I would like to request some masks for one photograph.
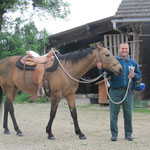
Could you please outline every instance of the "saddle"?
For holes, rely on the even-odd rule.
[[[56,52],[56,49],[53,49],[53,51],[52,50],[50,51],[46,54],[42,56],[41,56],[35,52],[33,51],[26,51],[26,53],[27,55],[21,58],[21,62],[24,66],[24,71],[26,65],[31,66],[35,66],[35,67],[32,79],[33,83],[37,84],[38,85],[38,89],[37,94],[39,96],[44,96],[45,94],[43,87],[44,74],[46,69],[51,67],[53,65],[54,61],[54,59],[53,52]]]

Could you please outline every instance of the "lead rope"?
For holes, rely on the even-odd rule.
[[[61,63],[59,59],[55,53],[53,49],[52,50],[52,51],[55,56],[55,57],[63,70],[71,79],[77,82],[84,83],[91,83],[96,81],[104,75],[102,74],[95,78],[90,80],[88,80],[81,78],[83,81],[81,81],[77,79],[76,79],[69,74],[65,69]]]
[[[109,94],[107,86],[109,82],[108,81],[106,77],[106,72],[103,73],[104,77],[105,85],[107,93],[108,96],[110,101],[115,104],[120,104],[126,99],[129,89],[131,81],[131,78],[129,78],[129,80],[126,92],[124,97],[121,101],[117,102],[114,102],[110,96],[110,94]]]

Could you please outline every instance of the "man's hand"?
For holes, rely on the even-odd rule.
[[[103,63],[99,62],[96,64],[99,69],[102,69],[102,64]]]
[[[131,78],[133,78],[135,75],[136,74],[132,71],[130,71],[129,76]]]

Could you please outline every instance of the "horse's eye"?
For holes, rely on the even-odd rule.
[[[106,54],[106,57],[109,57],[110,55],[111,54]]]

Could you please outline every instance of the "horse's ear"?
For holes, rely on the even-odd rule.
[[[99,46],[102,44],[100,42],[96,42],[98,43],[95,43],[97,48],[101,49],[103,47]]]

